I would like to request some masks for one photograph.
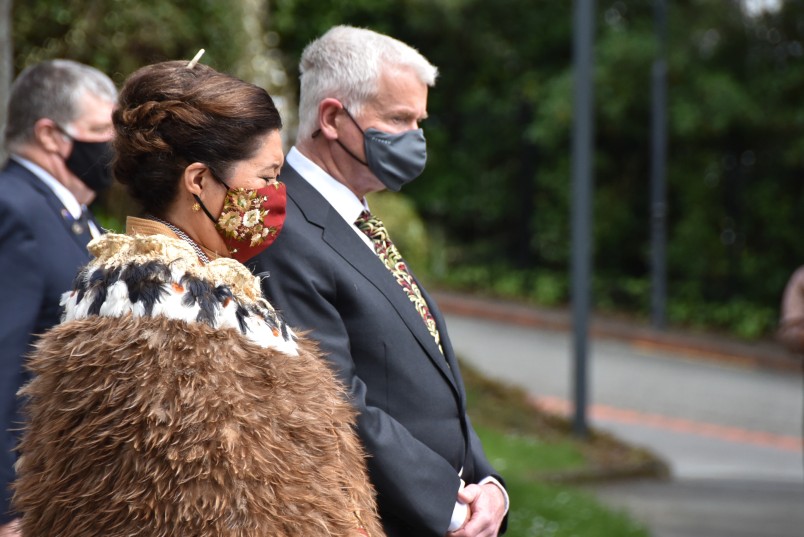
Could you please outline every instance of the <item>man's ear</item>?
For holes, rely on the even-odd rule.
[[[64,139],[64,135],[58,128],[53,120],[46,118],[40,118],[35,123],[33,129],[35,139],[39,145],[47,151],[53,153],[59,153],[61,148],[67,143]]]
[[[336,99],[332,98],[326,98],[319,103],[318,112],[318,116],[319,130],[322,136],[329,140],[333,140],[338,138],[338,134],[337,125],[339,120],[340,112],[344,108],[342,103]]]

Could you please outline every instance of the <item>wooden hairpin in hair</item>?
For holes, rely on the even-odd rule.
[[[203,49],[199,49],[199,50],[193,58],[187,65],[187,69],[192,69],[194,67],[205,52],[205,49],[201,48]]]

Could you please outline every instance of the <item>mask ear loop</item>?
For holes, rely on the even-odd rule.
[[[217,226],[217,220],[210,212],[206,207],[200,198],[197,194],[193,194],[194,198],[203,211],[213,223]],[[227,189],[227,193],[231,189],[225,182],[220,179],[210,170],[210,172],[213,178],[220,183]]]
[[[64,128],[58,123],[54,121],[53,123],[57,131],[69,140],[71,141],[75,141],[74,137],[67,132],[65,128]]]
[[[217,225],[217,221],[205,206],[198,195],[194,194],[193,195],[193,196],[196,201],[199,205],[203,211],[213,223]]]
[[[361,133],[365,135],[365,133],[364,129],[360,126],[352,115],[349,111],[345,106],[343,106],[343,110],[355,125],[360,131]]]
[[[360,158],[352,151],[345,146],[339,139],[335,139],[336,143],[348,154],[354,159],[361,164],[368,167],[368,163]],[[344,105],[343,109],[346,114],[351,120],[361,133],[364,139],[364,145],[365,143],[365,132],[356,121],[347,108]]]

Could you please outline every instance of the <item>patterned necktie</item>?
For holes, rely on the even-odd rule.
[[[95,231],[92,224],[92,221],[89,210],[86,206],[82,205],[82,213],[79,221],[91,238],[96,238],[100,235]]]
[[[71,231],[77,236],[83,237],[87,243],[93,238],[89,224],[88,209],[82,205],[82,212],[78,218],[73,217],[71,213],[65,208],[61,210],[62,217],[70,224]]]
[[[422,295],[418,285],[413,278],[399,252],[391,240],[381,220],[371,214],[367,211],[363,211],[354,224],[372,241],[375,252],[395,278],[417,310],[442,353],[443,351],[440,341],[440,336],[434,319],[425,300]]]

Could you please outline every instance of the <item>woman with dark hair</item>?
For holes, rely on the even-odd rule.
[[[203,65],[167,62],[141,68],[125,82],[114,117],[115,176],[144,207],[143,218],[128,217],[126,235],[109,233],[89,244],[94,260],[77,275],[73,290],[62,297],[63,322],[43,336],[28,364],[35,378],[23,390],[29,422],[22,441],[15,496],[23,535],[190,537],[338,536],[381,535],[361,448],[353,429],[354,415],[342,389],[309,340],[294,333],[261,294],[259,282],[242,263],[271,244],[282,227],[286,202],[284,185],[275,180],[283,163],[280,116],[266,91]]]

